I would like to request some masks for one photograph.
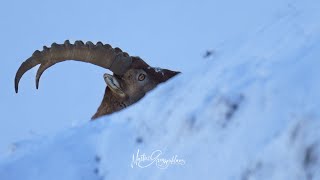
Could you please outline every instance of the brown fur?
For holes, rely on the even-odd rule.
[[[120,99],[116,97],[116,95],[108,88],[110,87],[106,87],[104,96],[102,101],[97,111],[92,118],[92,120],[93,120],[101,116],[113,113],[117,109],[121,110],[119,108],[120,104]]]
[[[97,111],[92,118],[92,121],[102,116],[110,114],[121,110],[128,106],[132,105],[144,97],[145,94],[156,87],[160,83],[164,82],[178,74],[179,72],[163,69],[160,72],[160,69],[156,69],[151,67],[141,59],[138,57],[133,57],[133,62],[129,70],[122,76],[115,75],[120,83],[122,88],[126,93],[129,96],[125,98],[118,97],[116,93],[113,92],[107,87],[102,101]],[[131,76],[135,76],[137,72],[141,71],[147,73],[148,81],[146,84],[141,85]]]

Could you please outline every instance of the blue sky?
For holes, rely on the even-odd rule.
[[[0,153],[12,142],[36,136],[44,136],[75,125],[87,122],[95,112],[103,96],[105,85],[102,76],[106,70],[85,63],[71,62],[61,63],[46,71],[42,77],[39,90],[35,88],[35,68],[24,75],[20,82],[19,94],[15,94],[13,81],[16,72],[21,63],[30,56],[34,51],[54,42],[61,43],[65,40],[101,41],[118,47],[132,55],[141,56],[149,65],[181,71],[187,73],[203,62],[202,55],[208,49],[218,49],[227,42],[241,39],[245,40],[254,27],[265,24],[269,17],[268,15],[272,9],[272,3],[267,2],[256,2],[252,0],[238,1],[220,1],[216,0],[196,1],[159,1],[153,2],[145,0],[141,1],[69,1],[59,0],[51,1],[20,0],[2,1],[0,5],[1,41],[0,45],[2,58],[0,69],[0,104],[1,120]],[[257,18],[253,15],[257,13],[266,14]],[[247,7],[251,5],[256,8]]]

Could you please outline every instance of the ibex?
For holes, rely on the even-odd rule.
[[[100,42],[96,43],[96,45],[89,41],[85,44],[81,41],[76,41],[72,45],[68,40],[61,44],[53,43],[50,48],[44,46],[42,51],[36,50],[31,57],[21,64],[15,76],[15,90],[18,94],[18,85],[20,80],[24,73],[37,65],[41,64],[36,75],[36,87],[38,90],[40,77],[45,70],[55,64],[61,62],[68,60],[73,60],[90,63],[107,69],[113,72],[113,75],[108,74],[104,74],[104,79],[107,85],[103,99],[96,113],[93,115],[92,120],[102,116],[116,112],[133,104],[142,98],[149,91],[156,87],[160,83],[165,82],[180,72],[178,72],[165,69],[155,68],[150,66],[139,57],[134,56],[130,56],[119,48],[113,48],[108,44],[104,44]]]

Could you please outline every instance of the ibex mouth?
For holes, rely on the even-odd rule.
[[[107,85],[113,92],[117,94],[121,97],[125,97],[126,95],[121,88],[119,83],[117,79],[113,76],[109,74],[105,73],[104,75],[104,79],[107,84]]]

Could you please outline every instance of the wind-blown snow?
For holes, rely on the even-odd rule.
[[[136,104],[125,110],[78,127],[73,128],[52,137],[45,137],[13,144],[7,155],[0,160],[0,179],[22,179],[26,180],[47,179],[60,179],[73,180],[85,179],[96,180],[148,179],[156,180],[165,179],[229,179],[251,180],[255,179],[294,180],[320,179],[320,110],[320,80],[320,46],[319,1],[294,1],[273,16],[273,18],[247,39],[236,39],[232,42],[228,42],[217,49],[211,59],[200,59],[196,61],[203,64],[189,73],[184,73],[157,88]],[[155,163],[145,168],[141,168],[131,161],[138,151],[142,154],[150,155],[154,151],[161,150],[161,158],[169,159],[176,155],[178,159],[184,160],[185,164],[172,164],[161,170]]]

